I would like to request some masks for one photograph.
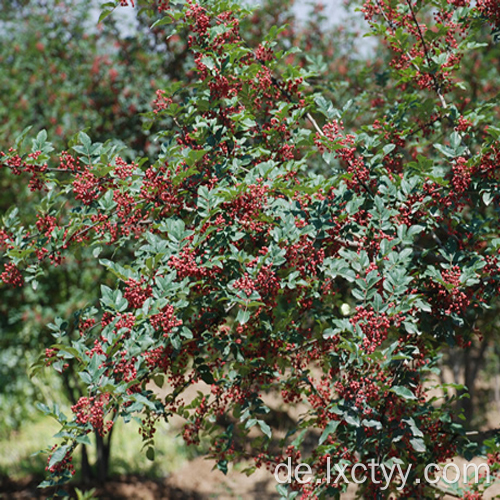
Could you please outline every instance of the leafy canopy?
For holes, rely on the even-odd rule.
[[[499,129],[495,128],[497,110],[481,67],[468,79],[468,68],[498,56],[491,34],[497,19],[488,1],[366,1],[361,9],[373,34],[383,40],[374,63],[362,62],[356,78],[364,84],[340,110],[331,101],[319,59],[311,58],[313,70],[292,48],[280,49],[284,27],[274,27],[254,46],[241,36],[240,25],[252,13],[233,1],[158,2],[153,29],[163,26],[169,36],[182,36],[190,50],[186,81],[171,82],[158,91],[150,117],[159,123],[161,148],[155,160],[120,158],[112,143],[95,143],[85,132],[57,159],[44,131],[28,147],[23,137],[2,158],[2,167],[30,177],[30,188],[43,194],[35,225],[24,226],[13,211],[6,217],[0,235],[5,257],[3,281],[16,287],[33,285],[46,261],[59,266],[68,254],[90,247],[96,263],[114,277],[100,283],[100,300],[80,312],[79,339],[68,341],[67,324],[60,320],[51,325],[56,342],[39,360],[61,373],[73,365],[89,392],[72,407],[73,416],[52,412],[61,423],[60,443],[49,456],[47,485],[63,484],[72,474],[71,455],[93,429],[104,435],[118,418],[140,420],[148,455],[153,459],[155,423],[176,414],[185,418],[184,440],[196,445],[204,434],[210,437],[210,455],[222,471],[238,460],[254,460],[254,466],[273,469],[288,458],[309,463],[314,473],[312,482],[290,484],[289,498],[338,497],[347,485],[327,483],[327,458],[350,469],[357,463],[412,464],[405,488],[400,492],[396,481],[384,494],[380,483],[364,482],[360,495],[397,494],[403,497],[433,497],[433,486],[417,481],[427,463],[440,463],[458,453],[496,452],[498,438],[477,451],[467,440],[447,398],[432,397],[430,391],[440,350],[449,345],[467,347],[498,303]],[[301,415],[285,432],[272,423],[276,410],[296,405]],[[200,391],[191,402],[181,397],[192,384]]]

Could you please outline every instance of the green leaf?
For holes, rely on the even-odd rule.
[[[88,386],[91,385],[92,381],[92,377],[91,376],[88,372],[84,371],[83,372],[79,372],[78,374],[83,383]]]
[[[160,374],[157,374],[153,376],[153,380],[157,387],[162,388],[164,384],[165,379],[164,375]]]
[[[240,308],[237,315],[236,320],[239,324],[243,325],[243,324],[247,323],[250,318],[250,311],[247,309],[242,309]]]
[[[203,364],[197,367],[197,370],[200,375],[201,379],[206,383],[210,385],[215,383],[215,380],[212,373],[207,365]]]
[[[460,135],[458,132],[454,131],[451,135],[450,140],[450,144],[451,146],[455,151],[460,147],[461,143],[462,140]]]
[[[155,451],[153,447],[148,447],[146,451],[146,458],[151,461],[154,461],[155,459]]]
[[[424,440],[420,438],[414,438],[410,440],[410,443],[415,451],[422,453],[426,451],[426,448]]]
[[[261,420],[258,420],[258,424],[263,433],[270,439],[272,438],[272,432],[270,426],[265,422]]]
[[[108,2],[102,5],[101,6],[101,13],[98,20],[98,23],[100,23],[113,12],[116,7],[116,6],[115,2]]]
[[[318,111],[322,113],[326,118],[331,119],[340,117],[340,112],[333,106],[332,102],[327,100],[321,95],[317,95],[314,99],[318,107]]]
[[[387,155],[391,152],[396,148],[395,144],[387,144],[387,145],[383,147],[383,152],[386,156]]]
[[[302,443],[307,432],[307,429],[303,429],[300,433],[291,444],[293,446],[296,448]]]
[[[416,423],[414,419],[410,417],[406,419],[403,419],[404,422],[408,424],[412,433],[414,437],[419,438],[423,438],[424,436],[423,432],[418,428]]]
[[[91,446],[91,441],[88,435],[84,434],[76,437],[76,442],[83,445]]]
[[[57,464],[63,460],[70,449],[70,445],[64,445],[56,448],[51,457],[48,466],[49,468]]]
[[[217,468],[226,475],[228,471],[228,461],[226,460],[219,460],[217,463]]]
[[[360,426],[360,421],[358,416],[346,414],[344,417],[345,422],[349,425],[351,426],[358,427]]]
[[[288,490],[285,484],[279,484],[279,483],[276,485],[276,489],[279,495],[281,495],[281,496],[280,500],[286,499],[289,498],[288,494]]]
[[[434,144],[434,147],[443,154],[448,157],[453,158],[456,156],[455,151],[452,149],[450,147],[439,144]]]
[[[29,125],[31,126],[28,126],[14,139],[15,149],[19,149],[21,147],[23,143],[30,131],[33,127],[33,125]]]
[[[254,127],[258,124],[253,119],[249,118],[246,118],[240,122],[245,128],[245,129],[249,129]]]
[[[89,136],[84,132],[83,131],[79,133],[79,139],[81,143],[85,148],[87,150],[89,150],[91,145],[91,140]]]
[[[203,56],[201,59],[201,63],[205,65],[209,70],[213,70],[215,67],[216,66],[214,60],[209,56]]]
[[[328,423],[319,439],[319,445],[322,445],[325,441],[330,435],[334,434],[337,428],[341,421],[333,420]]]
[[[415,400],[417,399],[415,395],[407,388],[402,386],[393,386],[390,390],[390,391],[403,398],[409,400]]]
[[[47,133],[45,129],[42,129],[38,134],[36,140],[39,144],[42,144],[46,142],[47,138]]]
[[[491,192],[487,191],[484,191],[482,195],[482,200],[485,205],[488,206],[490,205],[494,198],[494,196]]]
[[[364,419],[361,423],[363,426],[371,428],[374,428],[378,430],[382,429],[382,425],[379,421],[371,419],[370,420]]]

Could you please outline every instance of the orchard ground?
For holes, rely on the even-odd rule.
[[[268,500],[279,500],[274,476],[263,468],[248,476],[242,473],[245,463],[230,469],[227,476],[213,467],[213,462],[207,460],[194,449],[187,449],[181,440],[182,420],[176,417],[170,423],[159,428],[155,461],[151,462],[140,452],[141,442],[137,426],[133,424],[119,426],[114,437],[111,467],[111,477],[104,486],[84,485],[76,480],[74,486],[84,492],[95,488],[93,499],[106,500]],[[57,424],[48,418],[42,418],[34,425],[27,426],[7,439],[0,441],[0,500],[47,499],[47,495],[37,488],[45,470],[43,456],[34,454],[48,442],[57,430]],[[495,428],[500,420],[500,405],[493,401],[489,407],[481,431]],[[483,496],[484,500],[496,499],[500,494],[500,484],[493,484]],[[342,500],[354,500],[357,487],[353,483],[342,496]],[[192,386],[186,397],[194,397],[200,387]],[[466,461],[458,456],[453,461],[461,468]],[[302,409],[297,406],[290,418],[297,418]],[[481,380],[479,385],[489,386],[488,380]],[[450,500],[456,497],[444,494],[443,499]],[[271,407],[275,406],[272,396],[268,402]],[[76,492],[71,498],[79,499]],[[479,463],[481,459],[476,459],[473,463]],[[78,460],[75,467],[78,471]]]

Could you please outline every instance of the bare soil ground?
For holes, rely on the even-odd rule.
[[[125,476],[112,478],[105,486],[96,488],[95,495],[99,500],[276,500],[280,497],[276,492],[275,487],[276,483],[273,476],[264,470],[259,470],[250,477],[233,470],[225,476],[218,470],[213,470],[211,463],[200,457],[191,461],[167,478],[155,480],[139,476]],[[0,500],[45,500],[49,497],[36,488],[39,482],[35,479],[13,482],[5,478],[0,478]],[[490,487],[482,499],[500,498],[500,484]],[[355,496],[355,489],[351,487],[342,497],[342,500],[353,500]],[[442,500],[451,500],[456,497],[445,495]],[[461,466],[464,460],[456,459],[456,463]],[[78,498],[72,491],[72,499]],[[80,484],[75,486],[85,490]]]
[[[227,475],[213,468],[213,462],[197,457],[185,463],[167,477],[160,479],[152,479],[136,475],[113,477],[102,487],[96,487],[95,497],[101,500],[267,500],[277,500],[279,496],[276,491],[276,482],[274,476],[266,470],[258,470],[252,475],[248,477],[236,469],[230,470]],[[20,481],[14,481],[0,475],[0,500],[21,500],[30,499],[45,500],[49,496],[37,488],[40,478],[33,478]],[[486,409],[483,430],[496,428],[500,419],[500,408],[492,401]],[[500,485],[493,485],[482,498],[488,500],[500,495]],[[349,488],[348,492],[343,495],[341,500],[351,500],[355,498],[355,488]],[[181,421],[172,421],[172,430],[180,428]],[[186,395],[193,397],[197,390],[207,388],[201,386],[190,389],[194,393]],[[453,461],[461,467],[464,459],[457,458]],[[79,485],[74,485],[82,490],[89,489]],[[450,496],[443,496],[445,500],[455,498]],[[73,490],[72,499],[78,498]]]
[[[258,471],[250,477],[235,471],[230,471],[225,477],[219,470],[212,470],[212,464],[201,458],[196,458],[165,479],[154,480],[138,476],[129,476],[115,477],[110,480],[102,487],[96,487],[95,496],[100,500],[233,500],[237,499],[246,500],[273,500],[279,498],[276,493],[274,478],[264,470]],[[11,481],[6,478],[0,479],[0,500],[25,500],[30,499],[45,500],[49,496],[36,488],[40,481],[33,478],[22,481]],[[81,485],[74,485],[82,490],[86,489]]]

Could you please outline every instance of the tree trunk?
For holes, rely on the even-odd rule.
[[[89,462],[88,458],[87,449],[86,445],[82,444],[81,457],[81,478],[83,483],[89,483],[92,477],[92,473]]]
[[[466,348],[464,351],[464,384],[468,390],[463,392],[468,392],[470,397],[465,397],[461,399],[461,404],[466,420],[466,427],[470,428],[474,414],[475,387],[478,374],[481,367],[484,362],[484,355],[489,342],[484,337],[479,346],[478,354],[474,356],[471,348]]]
[[[96,477],[99,483],[103,483],[107,480],[109,471],[109,463],[112,432],[113,429],[111,428],[106,438],[101,436],[96,432],[96,450],[97,454],[96,469]]]

